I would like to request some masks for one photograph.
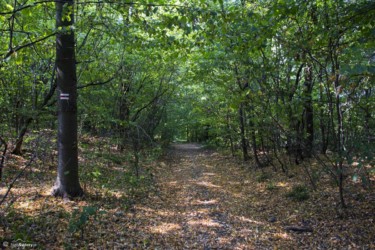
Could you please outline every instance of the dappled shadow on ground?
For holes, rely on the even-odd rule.
[[[231,193],[230,181],[221,179],[231,170],[222,165],[223,159],[217,153],[203,150],[199,144],[174,144],[158,172],[158,183],[159,195],[152,198],[151,202],[136,205],[134,213],[130,214],[140,231],[146,239],[145,247],[165,247],[169,249],[250,249],[258,246],[271,247],[268,239],[262,243],[260,228],[265,227],[265,223],[257,218],[248,217],[237,210],[239,203],[245,202],[245,197],[237,197]],[[136,242],[124,242],[123,248],[139,246]],[[238,176],[234,176],[233,184],[240,184]]]
[[[255,230],[251,222],[242,221],[242,217],[234,218],[224,206],[223,200],[228,200],[225,188],[218,183],[217,174],[212,164],[212,155],[206,151],[201,150],[199,145],[187,144],[184,145],[173,145],[166,159],[166,163],[159,173],[158,178],[159,195],[152,198],[151,202],[135,205],[135,213],[129,214],[138,225],[137,228],[146,239],[146,248],[163,247],[181,249],[242,249],[246,246],[250,246],[245,237],[253,237]],[[124,243],[123,247],[132,247],[139,246],[136,242]],[[248,230],[240,232],[238,226],[239,222]],[[243,234],[243,237],[238,237],[237,233]]]
[[[345,232],[336,229],[344,226],[351,220],[338,222],[335,218],[335,208],[330,209],[326,201],[316,205],[317,199],[300,203],[285,198],[285,193],[291,186],[289,182],[276,180],[271,189],[264,183],[255,182],[254,171],[243,168],[234,161],[224,157],[212,151],[208,151],[195,144],[174,144],[156,172],[156,177],[158,185],[158,193],[145,202],[134,206],[133,212],[126,214],[131,221],[121,234],[122,241],[118,240],[114,245],[123,248],[200,249],[302,249],[317,248],[324,249],[350,245],[354,248],[361,246],[371,246],[371,230],[350,228]],[[314,232],[296,233],[285,230],[287,225],[307,225],[314,228]],[[365,233],[361,237],[359,232]]]
[[[85,171],[93,171],[98,167],[101,176],[82,182],[87,194],[86,198],[72,201],[65,201],[49,196],[45,180],[38,187],[31,183],[26,185],[23,178],[23,185],[14,189],[13,195],[19,195],[17,200],[7,213],[9,218],[14,219],[5,227],[7,231],[0,231],[8,241],[17,237],[47,249],[75,248],[98,249],[272,249],[326,249],[347,247],[369,249],[373,248],[375,243],[373,238],[374,226],[373,213],[375,208],[370,202],[366,203],[351,199],[351,208],[343,218],[338,218],[333,189],[323,188],[319,191],[311,194],[311,198],[303,202],[294,202],[284,196],[294,183],[304,183],[303,175],[296,173],[294,178],[289,178],[279,173],[272,173],[267,169],[256,171],[241,163],[195,144],[174,144],[162,160],[150,163],[154,174],[155,189],[141,192],[131,199],[129,195],[135,188],[129,185],[131,179],[127,179],[122,155],[113,155],[105,157],[92,154],[92,159],[87,157],[81,161]],[[71,232],[68,227],[78,221],[72,216],[75,210],[82,211],[86,206],[96,207],[102,212],[89,217],[81,229]],[[314,232],[297,233],[284,230],[289,225],[310,226]],[[265,182],[259,182],[256,178],[266,170],[271,177]],[[51,186],[54,174],[50,173],[46,179],[50,180],[47,186]],[[89,167],[96,161],[95,169]],[[101,186],[95,185],[100,180]]]

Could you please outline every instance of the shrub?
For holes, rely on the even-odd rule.
[[[69,232],[72,234],[79,232],[81,233],[81,239],[83,239],[84,232],[84,228],[88,225],[90,218],[97,219],[98,214],[102,214],[106,212],[102,211],[99,212],[99,211],[98,207],[86,206],[82,208],[82,211],[78,210],[74,210],[74,211],[71,215],[68,228]]]

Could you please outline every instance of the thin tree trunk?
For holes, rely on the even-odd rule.
[[[372,117],[371,114],[370,105],[368,105],[370,101],[371,94],[371,90],[369,89],[365,89],[366,105],[364,109],[363,109],[365,113],[364,118],[364,125],[366,140],[368,144],[370,144],[372,139],[372,135],[370,127],[370,121]]]
[[[313,81],[312,68],[311,64],[307,64],[305,68],[305,87],[304,96],[305,100],[304,104],[305,112],[306,134],[306,138],[304,148],[304,155],[308,157],[311,157],[312,152],[313,148],[314,136],[314,131],[313,110],[312,99]]]
[[[18,135],[14,149],[12,150],[12,154],[18,155],[22,155],[22,150],[23,140],[29,126],[33,119],[34,118],[28,117],[30,118],[27,118]]]
[[[231,131],[230,123],[229,110],[228,110],[226,118],[228,119],[226,119],[227,125],[227,131],[230,144],[231,154],[233,158],[235,155],[235,151],[234,146],[233,139]]]
[[[337,136],[338,140],[337,142],[338,152],[338,161],[336,162],[336,166],[339,178],[339,192],[340,202],[342,207],[346,207],[343,191],[344,180],[343,165],[343,147],[344,141],[343,134],[342,113],[340,106],[340,99],[339,94],[337,94],[336,99],[337,122],[338,124]],[[339,84],[338,83],[338,80],[336,80],[335,85]],[[338,79],[339,75],[337,74],[336,78]]]
[[[243,160],[245,161],[249,160],[249,158],[247,146],[245,132],[245,124],[244,113],[244,109],[243,104],[241,104],[239,110],[240,131],[241,140],[241,144],[243,156]]]
[[[320,150],[321,154],[326,154],[326,153],[328,146],[328,133],[329,129],[326,130],[326,127],[324,119],[324,112],[322,107],[320,107],[320,121],[321,139],[321,145]],[[324,102],[323,95],[323,88],[324,87],[320,86],[320,105],[323,106],[323,100]],[[322,79],[320,75],[320,81],[322,82],[323,79]]]
[[[5,140],[0,136],[0,147],[4,145],[4,150],[3,148],[2,155],[0,157],[0,181],[2,181],[2,171],[4,166],[5,156],[7,152],[7,144]]]
[[[341,88],[339,78],[340,78],[339,69],[338,57],[334,50],[332,57],[332,71],[335,76],[335,80],[334,85],[336,94],[335,103],[336,112],[337,126],[336,144],[338,157],[337,158],[335,166],[338,179],[339,196],[341,207],[345,208],[346,206],[344,198],[344,175],[343,170],[344,144],[343,121],[342,113],[340,105],[340,98]]]
[[[253,127],[251,132],[252,140],[252,145],[254,157],[257,167],[257,168],[261,168],[262,166],[262,165],[259,159],[257,152],[258,151],[257,148],[256,137],[254,128]]]

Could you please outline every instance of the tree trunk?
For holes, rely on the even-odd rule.
[[[307,64],[305,68],[305,80],[304,99],[305,97],[304,103],[305,115],[306,131],[306,135],[304,151],[304,155],[308,157],[311,157],[312,152],[313,148],[314,136],[314,132],[313,111],[312,99],[313,81],[312,68],[311,64]]]
[[[7,144],[5,140],[0,136],[0,149],[4,144],[4,149],[2,151],[2,155],[0,157],[0,183],[2,180],[2,172],[4,165],[4,163],[7,151]]]
[[[71,28],[74,23],[74,17],[73,10],[74,0],[64,0],[60,1],[56,1],[56,23],[57,29],[62,30],[56,34],[56,67],[57,71],[56,78],[58,93],[58,173],[56,182],[52,192],[54,196],[70,197],[83,196],[83,191],[79,183],[78,166],[78,150],[77,127],[77,82],[76,71],[75,48],[74,32]],[[69,13],[69,15],[64,15],[64,13]]]
[[[128,122],[129,124],[129,117],[130,111],[126,100],[127,96],[126,95],[128,90],[129,90],[125,83],[122,83],[120,87],[119,107],[118,111],[119,116],[118,117],[121,122],[123,122],[118,125],[118,128],[120,135],[121,140],[119,141],[119,145],[118,145],[121,152],[124,151],[126,145],[127,139],[127,134],[126,134],[129,127]]]
[[[372,93],[371,89],[365,89],[366,106],[365,107],[363,110],[365,114],[364,115],[364,125],[366,140],[369,145],[370,145],[372,139],[372,135],[370,121],[372,116],[371,113],[373,111],[371,111],[369,103],[370,103],[370,100]]]
[[[345,201],[344,198],[344,192],[343,188],[344,184],[343,162],[344,134],[343,135],[342,113],[340,105],[340,97],[338,91],[336,94],[336,102],[337,120],[338,126],[337,130],[337,134],[338,142],[337,140],[338,155],[338,159],[336,162],[336,166],[338,174],[339,182],[339,192],[340,202],[342,207],[346,207]],[[339,87],[339,74],[336,74],[336,80],[335,82],[336,92]]]
[[[16,142],[16,144],[13,150],[12,149],[12,154],[18,155],[22,155],[22,150],[23,140],[29,126],[33,119],[33,118],[30,117],[26,119],[25,124],[24,124],[19,132]]]
[[[324,116],[324,112],[322,107],[324,102],[323,95],[323,86],[320,85],[319,87],[320,93],[320,106],[321,104],[320,111],[320,121],[321,139],[321,145],[320,150],[321,154],[326,154],[326,152],[328,148],[328,141],[329,135],[328,137],[329,127],[326,131],[326,128]],[[321,75],[323,74],[321,72],[319,78],[320,82],[324,82]]]
[[[301,122],[299,117],[298,119],[293,108],[293,100],[294,96],[297,91],[300,81],[301,74],[305,64],[303,62],[299,67],[298,72],[297,70],[296,78],[294,86],[290,86],[290,91],[288,97],[288,104],[287,108],[289,124],[289,130],[287,136],[287,143],[286,148],[289,158],[291,164],[291,158],[294,154],[296,164],[300,164],[298,159],[301,155],[301,143],[300,136]]]
[[[258,151],[257,148],[256,137],[255,132],[255,128],[252,128],[251,134],[252,138],[252,145],[254,157],[257,168],[261,168],[262,166],[262,165],[259,159],[257,152]]]
[[[227,112],[226,119],[226,124],[228,137],[230,145],[231,153],[232,157],[236,156],[235,155],[234,145],[232,136],[231,131],[230,120],[229,111],[230,113],[229,109]]]
[[[345,208],[346,206],[344,195],[344,175],[343,171],[344,171],[343,165],[344,157],[344,142],[345,144],[343,129],[343,114],[341,108],[341,102],[340,97],[342,85],[341,87],[340,82],[340,66],[338,60],[338,56],[336,53],[336,48],[334,48],[332,56],[332,71],[335,77],[334,85],[336,94],[335,95],[335,104],[336,110],[337,126],[336,145],[338,157],[336,159],[335,165],[338,178],[339,197],[340,201],[341,207]]]
[[[247,147],[245,132],[245,124],[244,113],[244,109],[243,104],[241,104],[239,109],[239,113],[240,129],[241,140],[241,144],[243,155],[243,160],[245,161],[249,160],[249,157]]]

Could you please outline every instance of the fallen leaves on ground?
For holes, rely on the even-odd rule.
[[[177,144],[172,147],[161,160],[150,163],[147,167],[154,174],[152,188],[147,188],[135,195],[121,176],[128,172],[118,157],[114,163],[99,157],[88,158],[83,154],[81,161],[96,167],[101,174],[90,180],[83,180],[87,196],[82,200],[66,201],[49,196],[49,189],[53,183],[53,172],[38,173],[39,180],[29,172],[15,187],[10,198],[14,203],[2,211],[5,219],[1,222],[0,239],[9,241],[19,239],[37,244],[41,248],[49,249],[74,248],[103,249],[340,249],[375,249],[375,198],[373,193],[364,191],[355,183],[348,183],[346,195],[349,208],[342,210],[337,206],[337,191],[328,180],[322,179],[318,186],[318,190],[310,193],[309,199],[299,202],[286,197],[286,193],[297,184],[305,183],[303,169],[294,168],[288,176],[270,169],[254,170],[247,165],[213,151],[203,149],[197,144]],[[97,216],[89,216],[85,225],[79,231],[69,232],[68,228],[72,221],[74,211],[81,211],[88,206],[97,207]],[[259,182],[259,176],[267,172],[267,179]],[[309,230],[290,230],[290,228],[308,228]],[[21,165],[22,161],[17,158],[13,160]]]

